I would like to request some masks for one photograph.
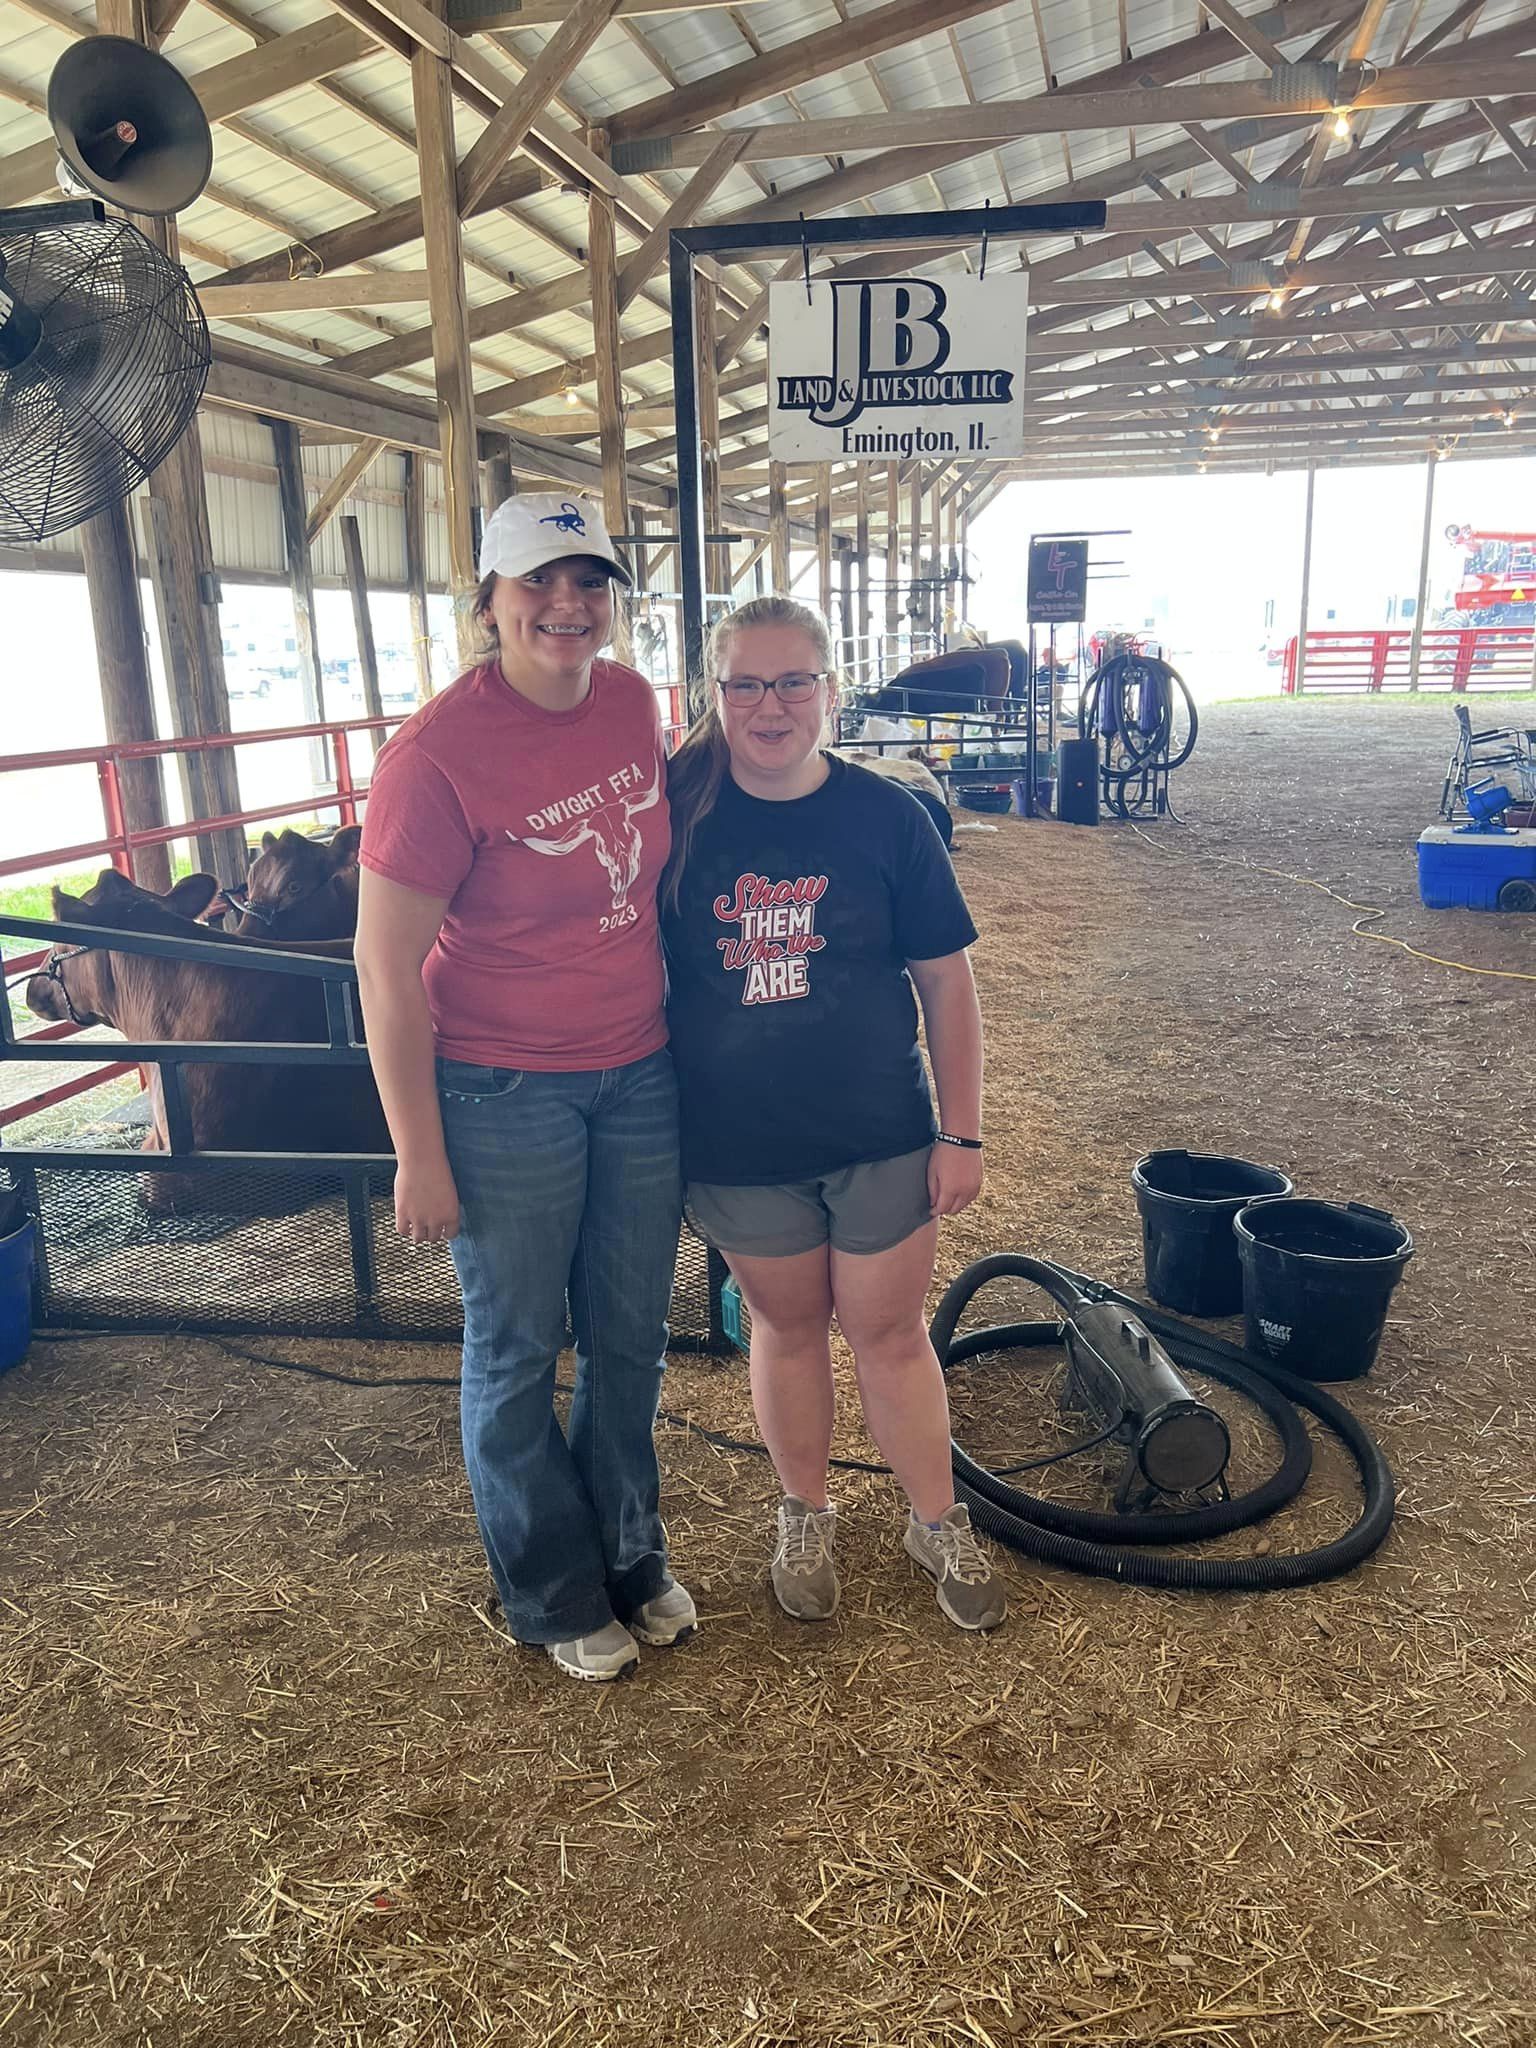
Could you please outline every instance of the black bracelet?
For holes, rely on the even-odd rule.
[[[937,1134],[937,1142],[964,1149],[975,1150],[983,1149],[982,1141],[953,1135],[940,1130]]]

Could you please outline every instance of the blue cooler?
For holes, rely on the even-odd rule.
[[[1418,841],[1418,881],[1422,903],[1430,909],[1521,910],[1536,911],[1536,829],[1478,831],[1438,824],[1423,830]]]

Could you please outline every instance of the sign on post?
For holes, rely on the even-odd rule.
[[[1023,400],[1028,278],[1017,271],[987,279],[901,277],[865,280],[773,283],[769,289],[769,457],[784,462],[928,460],[1018,456],[1024,452]]]
[[[1030,624],[1082,623],[1086,617],[1088,540],[1043,538],[1030,540],[1027,588],[1027,619]]]

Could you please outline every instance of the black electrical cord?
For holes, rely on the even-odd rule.
[[[943,1296],[929,1331],[946,1371],[963,1358],[1054,1339],[1055,1324],[1012,1324],[974,1331],[958,1341],[954,1335],[962,1312],[984,1285],[1004,1275],[1030,1279],[1066,1309],[1083,1296],[1124,1304],[1136,1314],[1177,1363],[1223,1382],[1259,1404],[1281,1432],[1285,1453],[1279,1472],[1243,1497],[1185,1513],[1124,1516],[1077,1510],[1030,1496],[971,1459],[957,1443],[952,1449],[958,1491],[980,1528],[1017,1551],[1077,1571],[1134,1584],[1189,1590],[1273,1590],[1321,1581],[1350,1570],[1379,1548],[1392,1524],[1396,1487],[1383,1455],[1364,1427],[1324,1389],[1063,1266],[1006,1253],[978,1261],[959,1275]],[[1309,1411],[1347,1447],[1360,1472],[1365,1498],[1360,1515],[1344,1537],[1300,1553],[1217,1560],[1164,1556],[1126,1546],[1182,1542],[1254,1523],[1298,1493],[1310,1467],[1311,1446],[1297,1408]]]
[[[968,1504],[978,1527],[1016,1551],[1072,1570],[1129,1583],[1185,1590],[1273,1590],[1320,1581],[1352,1569],[1379,1548],[1394,1519],[1395,1483],[1381,1451],[1360,1423],[1323,1389],[1069,1268],[1021,1255],[1001,1254],[974,1262],[947,1288],[930,1326],[930,1337],[945,1373],[970,1358],[1059,1343],[1062,1327],[1056,1320],[998,1325],[955,1336],[960,1316],[981,1288],[1004,1275],[1029,1279],[1068,1312],[1083,1297],[1125,1304],[1159,1338],[1175,1362],[1231,1386],[1259,1407],[1280,1435],[1283,1459],[1275,1473],[1242,1496],[1175,1512],[1126,1514],[1077,1509],[1041,1499],[1005,1482],[1017,1474],[1064,1461],[1114,1437],[1123,1417],[1118,1415],[1094,1436],[1034,1460],[989,1471],[951,1441],[958,1496]],[[1311,1471],[1311,1442],[1296,1408],[1306,1408],[1346,1446],[1360,1471],[1365,1497],[1361,1515],[1341,1539],[1302,1552],[1241,1559],[1206,1560],[1162,1556],[1131,1545],[1186,1543],[1255,1524],[1297,1496]],[[457,1374],[370,1378],[270,1356],[209,1335],[204,1340],[237,1360],[360,1388],[457,1387]],[[766,1448],[663,1409],[657,1418],[730,1452],[763,1456]],[[861,1460],[833,1459],[834,1468],[885,1475],[889,1467]],[[46,1341],[80,1341],[117,1332],[38,1332]]]
[[[460,1375],[427,1375],[384,1377],[354,1375],[253,1351],[207,1333],[188,1333],[238,1361],[365,1390],[434,1387],[459,1389]],[[698,1423],[693,1418],[660,1408],[657,1420],[700,1437],[717,1449],[767,1458],[767,1447],[759,1441],[738,1438]],[[1119,1424],[1118,1416],[1114,1424],[1061,1450],[1032,1460],[999,1468],[997,1476],[1010,1476],[1055,1464],[1093,1448],[1112,1437]],[[120,1333],[109,1331],[62,1332],[39,1329],[33,1333],[36,1340],[62,1343],[105,1339]],[[828,1463],[835,1469],[890,1476],[891,1468],[884,1463],[832,1457]],[[574,1393],[572,1385],[556,1382],[556,1393]]]

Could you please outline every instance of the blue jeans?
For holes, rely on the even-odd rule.
[[[461,1229],[451,1246],[465,1305],[461,1416],[465,1460],[484,1546],[512,1635],[530,1644],[569,1640],[630,1617],[665,1584],[667,1569],[654,1438],[680,1219],[676,1083],[668,1051],[623,1067],[589,1072],[535,1072],[438,1060],[437,1075],[446,1146],[461,1205]],[[556,1363],[566,1329],[567,1297],[576,1346],[575,1390],[565,1433],[553,1409]]]

